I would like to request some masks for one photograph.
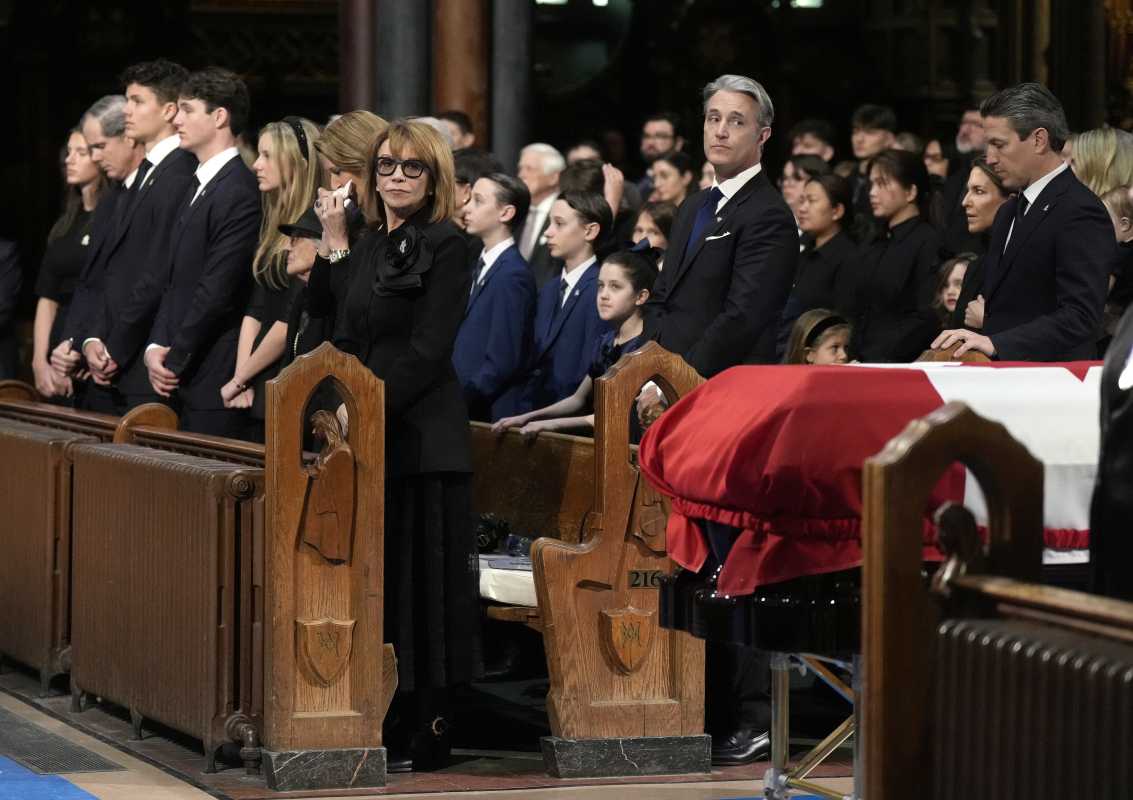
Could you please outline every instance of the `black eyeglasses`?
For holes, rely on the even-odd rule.
[[[389,157],[379,157],[377,161],[377,173],[381,176],[392,176],[399,165],[405,178],[414,179],[429,171],[429,167],[422,161],[415,159],[402,160]]]

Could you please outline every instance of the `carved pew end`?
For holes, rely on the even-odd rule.
[[[541,742],[545,769],[549,775],[558,778],[592,778],[696,773],[708,773],[711,769],[711,738],[706,734],[701,735],[580,739],[566,739],[554,736],[542,737]]]

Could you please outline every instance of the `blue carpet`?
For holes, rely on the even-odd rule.
[[[97,800],[94,796],[78,788],[62,777],[55,775],[39,775],[27,769],[10,759],[0,756],[0,800]]]

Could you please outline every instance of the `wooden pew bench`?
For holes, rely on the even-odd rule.
[[[871,800],[1034,797],[1129,798],[1133,791],[1133,604],[1038,584],[1043,548],[1043,466],[999,424],[987,421],[960,403],[951,403],[911,424],[864,467],[863,653],[862,796]],[[938,515],[941,547],[948,557],[927,589],[920,574],[921,511],[938,476],[956,460],[972,470],[986,497],[989,523],[986,543],[981,541],[975,517],[964,507],[952,505]]]
[[[104,433],[71,444],[71,551],[58,559],[72,564],[71,664],[75,706],[80,711],[85,690],[128,707],[138,734],[146,716],[203,739],[208,768],[213,768],[216,747],[228,738],[237,742],[249,767],[261,756],[269,788],[284,790],[348,788],[385,785],[385,754],[381,737],[382,722],[396,686],[396,659],[382,636],[384,457],[383,386],[358,360],[325,346],[298,360],[268,386],[266,446],[177,432],[175,416],[162,406],[139,407],[120,421],[13,399],[14,389],[0,395],[0,425],[26,424],[26,419],[82,433],[91,425]],[[354,421],[348,442],[342,441],[331,413],[318,418],[331,441],[313,465],[303,457],[302,438],[309,399],[326,380],[335,387]]]

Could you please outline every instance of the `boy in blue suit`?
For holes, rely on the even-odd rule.
[[[475,181],[465,212],[466,231],[483,241],[483,250],[477,262],[466,314],[454,343],[453,364],[464,391],[471,419],[489,422],[514,413],[520,392],[512,386],[522,373],[530,354],[536,293],[534,278],[515,243],[513,232],[522,229],[530,204],[530,195],[525,185],[516,178],[500,173],[493,173]]]
[[[546,406],[572,394],[588,371],[595,343],[609,329],[599,316],[597,306],[597,279],[600,265],[595,255],[596,244],[611,231],[613,218],[611,210],[603,197],[596,193],[566,192],[553,204],[546,236],[551,254],[565,262],[558,280],[549,280],[540,291],[535,312],[535,348],[519,413]]]

